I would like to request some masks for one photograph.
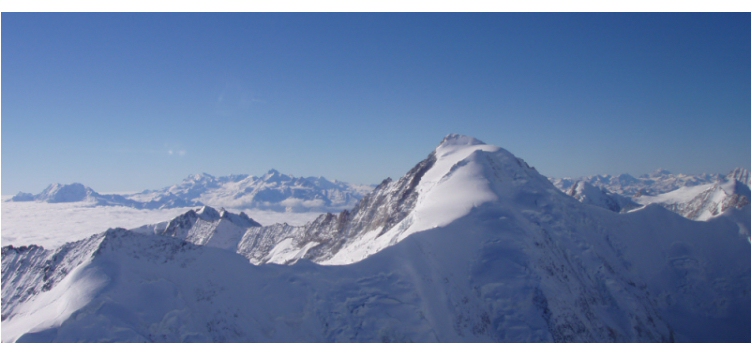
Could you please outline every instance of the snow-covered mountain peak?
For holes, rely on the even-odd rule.
[[[220,219],[225,219],[238,226],[246,228],[258,227],[262,225],[251,218],[246,214],[243,211],[238,214],[234,214],[222,208],[220,211]]]
[[[58,202],[59,201],[79,201],[84,199],[93,193],[93,190],[79,183],[75,183],[64,185],[57,183],[51,185],[46,189],[42,193],[46,200]]]
[[[438,147],[446,146],[450,146],[459,145],[463,146],[472,145],[485,145],[485,143],[473,137],[459,134],[454,134],[454,133],[446,136],[442,141]]]
[[[262,180],[268,183],[272,183],[291,182],[296,179],[292,175],[283,174],[276,170],[271,168],[266,174],[261,177],[261,181]]]
[[[454,135],[446,138],[429,156],[396,182],[385,180],[353,210],[353,216],[347,215],[343,217],[358,222],[362,217],[384,214],[378,218],[372,218],[374,222],[362,227],[360,233],[347,239],[344,246],[330,258],[318,261],[325,264],[346,264],[359,261],[416,233],[446,226],[467,215],[475,208],[501,200],[512,200],[517,190],[536,191],[541,195],[551,192],[564,198],[547,179],[520,159],[504,149],[483,143],[471,137]],[[371,205],[375,201],[384,201],[379,205]]]
[[[198,217],[204,220],[209,221],[215,221],[221,218],[220,212],[213,208],[208,206],[203,206],[196,213]]]
[[[48,202],[52,203],[85,201],[100,196],[90,188],[79,183],[66,184],[55,183],[50,185],[39,194],[35,196],[30,194],[20,193],[13,198],[13,201],[28,201],[35,200]]]

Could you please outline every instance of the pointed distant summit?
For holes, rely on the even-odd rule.
[[[261,180],[272,183],[276,183],[290,181],[295,180],[294,176],[281,173],[275,169],[270,169],[265,175],[261,177]]]
[[[95,197],[99,195],[90,188],[78,183],[73,183],[68,185],[58,184],[52,184],[41,193],[38,199],[49,202],[74,202],[83,201],[90,197]]]

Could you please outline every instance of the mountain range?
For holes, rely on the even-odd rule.
[[[399,180],[385,180],[348,210],[335,214],[328,213],[299,228],[283,224],[261,226],[246,215],[202,206],[170,221],[129,230],[112,229],[50,251],[36,246],[2,248],[2,338],[3,342],[92,341],[176,341],[273,342],[286,341],[403,342],[669,342],[673,341],[750,342],[750,235],[724,214],[706,221],[689,220],[655,203],[623,213],[578,201],[508,151],[467,136],[448,135],[437,148]]]
[[[720,216],[728,211],[728,215],[738,215],[733,211],[747,208],[750,204],[749,171],[742,168],[736,168],[728,174],[675,175],[664,169],[660,169],[653,173],[635,178],[627,174],[615,176],[605,175],[597,175],[579,178],[551,178],[550,181],[562,191],[584,203],[591,204],[618,212],[626,212],[651,204],[658,204],[689,219],[704,220]],[[745,220],[744,216],[743,212],[741,221]]]
[[[239,209],[255,209],[292,212],[321,212],[340,211],[353,206],[363,195],[371,190],[372,186],[351,184],[321,177],[302,178],[284,174],[273,169],[261,177],[246,175],[235,175],[216,177],[205,173],[188,176],[179,184],[156,190],[148,190],[132,194],[113,194],[103,195],[79,183],[65,185],[57,183],[51,185],[37,195],[21,192],[9,199],[14,202],[37,201],[53,203],[76,202],[88,202],[95,206],[123,206],[141,209],[160,209],[182,207],[191,207],[208,205]]]

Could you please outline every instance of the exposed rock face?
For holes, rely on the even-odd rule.
[[[290,239],[291,248],[307,249],[303,257],[319,263],[330,258],[355,237],[371,231],[381,235],[403,220],[414,207],[418,194],[415,189],[422,176],[436,160],[432,154],[396,182],[389,179],[385,180],[366,196],[350,211],[346,210],[336,215],[330,213],[322,215],[312,222],[300,227],[292,227],[284,225],[278,225],[250,229],[244,236],[237,251],[255,263],[268,262],[272,256],[270,253],[274,246],[286,239]],[[293,262],[298,259],[290,259],[283,262]]]

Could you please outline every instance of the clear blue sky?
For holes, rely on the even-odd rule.
[[[102,192],[153,189],[177,183],[190,173],[205,172],[218,176],[239,173],[261,175],[271,168],[299,176],[320,176],[358,183],[377,183],[387,177],[398,178],[429,153],[447,133],[462,133],[505,148],[549,176],[580,176],[600,173],[640,175],[661,168],[683,173],[726,172],[737,166],[750,168],[750,14],[163,14],[2,14],[2,195],[23,191],[37,193],[50,183],[80,182]]]

